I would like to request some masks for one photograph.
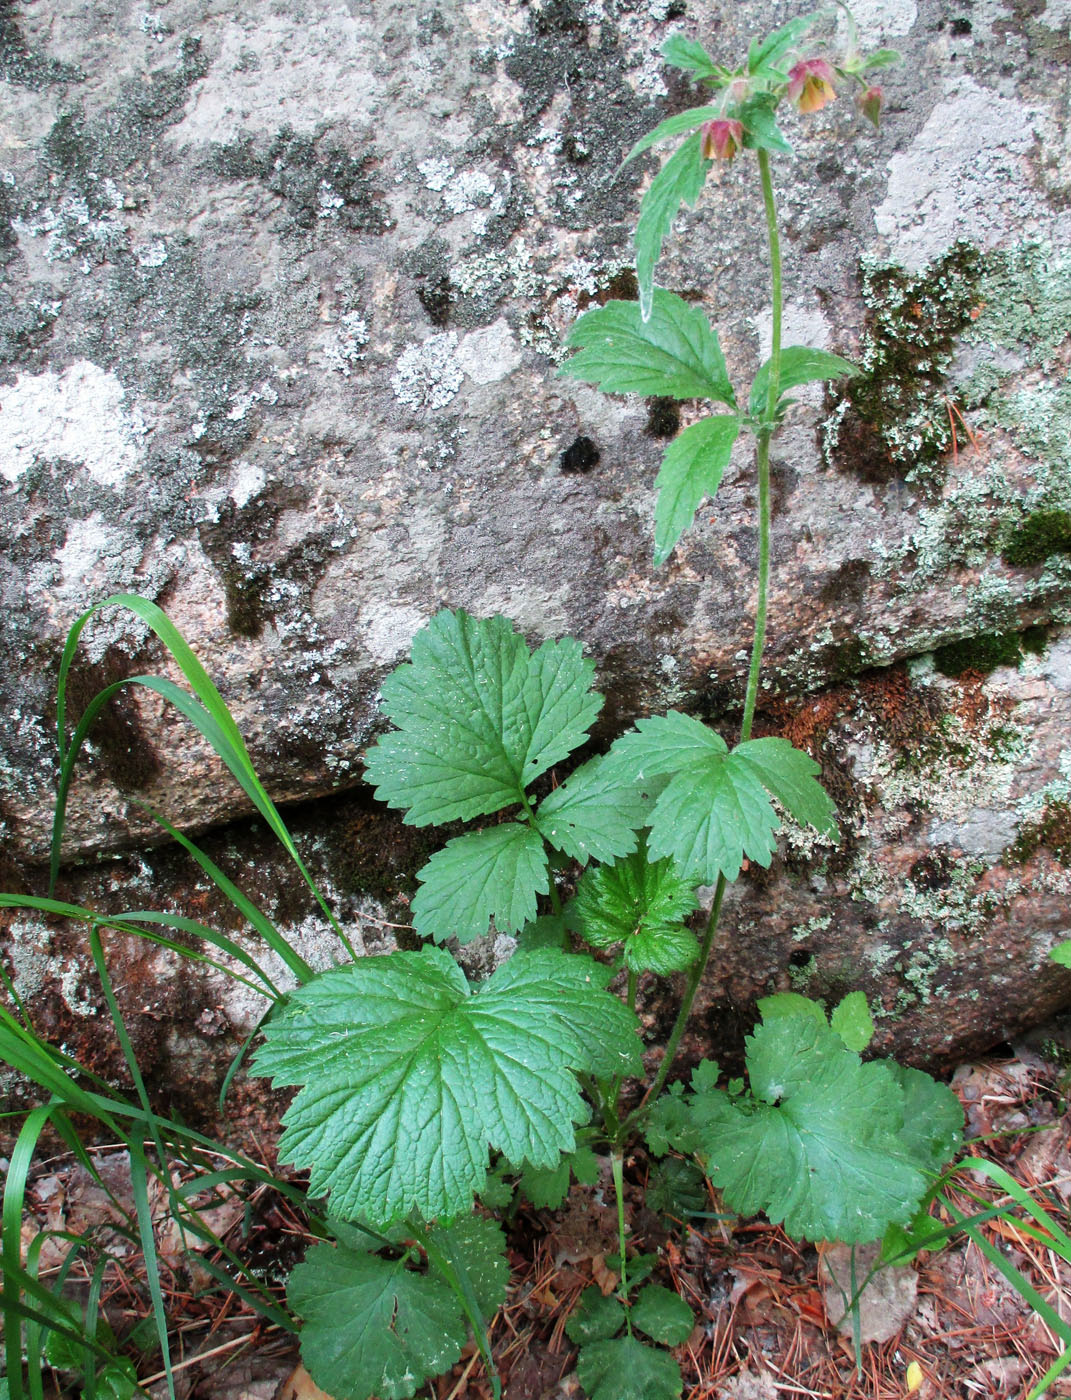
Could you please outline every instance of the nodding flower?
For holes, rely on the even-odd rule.
[[[880,124],[880,116],[884,101],[883,89],[879,86],[871,86],[856,94],[855,101],[863,115],[877,128]]]
[[[828,62],[820,58],[815,58],[798,62],[789,72],[789,80],[786,97],[804,114],[819,110],[837,97],[833,86],[834,72]]]
[[[717,159],[731,161],[743,146],[744,128],[740,120],[730,119],[716,119],[704,123],[700,129],[702,154],[705,159]]]

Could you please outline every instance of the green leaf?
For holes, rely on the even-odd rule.
[[[680,1150],[690,1152],[694,1150],[691,1137],[692,1124],[691,1105],[683,1096],[683,1085],[677,1083],[661,1095],[648,1114],[644,1129],[645,1140],[654,1156],[662,1156],[678,1145]]]
[[[744,856],[767,867],[775,847],[774,834],[781,823],[769,799],[772,795],[793,818],[824,833],[836,831],[831,800],[814,778],[819,765],[782,738],[766,738],[744,742],[730,753],[719,736],[697,720],[673,711],[664,716],[638,721],[636,728],[616,741],[606,760],[611,767],[633,772],[640,781],[668,773],[674,775],[655,803],[648,843],[649,854],[655,859],[672,856],[681,879],[710,883],[720,874],[735,880]]]
[[[301,1334],[301,1357],[314,1382],[337,1400],[403,1400],[414,1395],[424,1380],[449,1368],[459,1357],[469,1332],[457,1298],[440,1278],[410,1271],[403,1260],[393,1261],[324,1244],[315,1246],[292,1272],[288,1286],[288,1304],[305,1319]]]
[[[498,1168],[489,1172],[483,1185],[477,1193],[481,1202],[489,1209],[500,1211],[508,1210],[513,1201],[515,1186],[504,1178],[509,1169],[507,1164],[502,1163]]]
[[[682,204],[694,207],[713,162],[702,155],[702,135],[698,134],[687,139],[667,161],[652,181],[642,201],[634,239],[636,254],[636,272],[639,288],[639,303],[644,321],[652,315],[653,273],[660,256],[664,239],[670,230]],[[732,404],[730,388],[730,399],[723,399],[719,393],[707,396]]]
[[[565,1325],[566,1333],[574,1345],[581,1346],[613,1337],[625,1323],[625,1314],[623,1305],[615,1295],[604,1296],[598,1287],[588,1287],[584,1291]]]
[[[476,620],[462,610],[441,612],[413,639],[412,662],[400,666],[383,682],[383,709],[398,728],[380,739],[366,754],[367,777],[376,787],[376,795],[391,807],[409,809],[403,821],[418,826],[483,815],[520,801],[528,784],[582,743],[603,702],[590,688],[595,669],[575,640],[545,641],[534,654],[503,616]]]
[[[676,1362],[668,1353],[648,1347],[634,1338],[626,1337],[594,1342],[583,1347],[579,1355],[577,1373],[581,1384],[591,1400],[679,1400],[683,1386],[680,1370]]]
[[[702,309],[669,292],[660,289],[654,294],[650,319],[644,320],[637,302],[615,300],[585,313],[573,326],[566,343],[580,352],[562,366],[561,375],[594,383],[605,392],[620,393],[630,392],[679,398],[705,397],[731,402],[732,392],[718,338]]]
[[[597,1180],[599,1169],[598,1158],[589,1147],[578,1146],[573,1153],[564,1155],[556,1166],[548,1169],[526,1166],[518,1185],[525,1198],[537,1209],[555,1209],[562,1204],[568,1195],[571,1175],[580,1183],[590,1185]]]
[[[858,990],[847,994],[832,1012],[829,1023],[832,1030],[838,1034],[850,1050],[861,1052],[867,1048],[873,1037],[875,1029],[864,992]]]
[[[643,1253],[628,1258],[628,1286],[631,1292],[652,1273],[659,1263],[659,1255],[652,1253]],[[619,1254],[613,1253],[606,1255],[606,1266],[614,1273],[621,1274],[621,1259]]]
[[[779,66],[818,19],[818,12],[814,12],[790,21],[773,32],[762,41],[752,40],[749,50],[748,69],[751,74],[776,77],[783,76]]]
[[[505,1252],[506,1244],[502,1229],[495,1221],[475,1214],[460,1218],[448,1227],[440,1226],[431,1231],[431,1239],[457,1272],[466,1276],[484,1319],[489,1321],[505,1301],[510,1277],[510,1266]]]
[[[808,1016],[824,1028],[828,1026],[828,1021],[824,1010],[820,1003],[795,992],[783,992],[760,998],[757,1002],[757,1007],[764,1022],[768,1022],[778,1016]]]
[[[806,383],[859,375],[860,371],[853,363],[834,353],[803,346],[787,346],[782,349],[779,379],[778,400],[788,390]],[[765,410],[768,399],[771,360],[767,359],[760,367],[752,384],[749,397],[749,413],[757,416]]]
[[[518,951],[533,952],[545,949],[563,950],[568,948],[568,932],[563,915],[547,914],[538,917],[523,928],[518,936]]]
[[[708,1209],[708,1200],[704,1175],[693,1162],[677,1157],[669,1157],[651,1167],[646,1194],[646,1204],[650,1209],[677,1219],[683,1219]]]
[[[888,1060],[883,1062],[899,1085],[904,1095],[904,1126],[899,1137],[904,1149],[923,1170],[935,1174],[940,1172],[961,1146],[964,1121],[963,1110],[957,1097],[947,1086],[936,1081],[923,1071]]]
[[[609,861],[629,853],[636,848],[636,831],[646,824],[650,805],[637,785],[606,769],[602,758],[595,758],[580,767],[542,801],[535,816],[538,830],[551,845],[583,865],[590,859]]]
[[[906,1228],[893,1224],[888,1227],[882,1239],[881,1260],[902,1266],[911,1263],[921,1250],[935,1252],[943,1248],[949,1243],[954,1232],[930,1214],[932,1202],[926,1201]]]
[[[697,41],[687,38],[678,31],[667,38],[661,49],[662,56],[668,64],[694,74],[701,79],[719,77],[723,71],[714,61],[704,47]]]
[[[791,155],[793,150],[775,121],[776,99],[766,94],[755,94],[739,107],[737,115],[744,128],[743,146],[750,149],[760,149]]]
[[[882,48],[866,56],[862,68],[862,72],[869,72],[890,67],[900,62],[902,57],[901,53],[894,49]]]
[[[754,1102],[735,1102],[716,1092],[694,1100],[690,1143],[706,1158],[708,1174],[731,1208],[746,1216],[762,1211],[794,1237],[857,1243],[881,1237],[890,1223],[908,1224],[928,1184],[901,1139],[904,1122],[904,1094],[886,1065],[862,1062],[835,1033],[808,1016],[778,1016],[757,1028],[747,1042],[746,1054]]]
[[[537,915],[537,894],[547,894],[549,885],[545,850],[539,835],[528,826],[509,822],[477,832],[467,833],[448,842],[417,874],[422,885],[411,903],[416,932],[440,942],[454,935],[463,944],[487,932],[492,917],[500,933],[515,933]]]
[[[724,115],[719,106],[695,107],[665,119],[636,143],[625,158],[621,165],[626,164],[645,152],[660,141],[695,130],[705,122]]]
[[[677,1346],[684,1342],[691,1333],[695,1324],[694,1314],[686,1302],[675,1292],[660,1285],[649,1284],[640,1293],[631,1310],[631,1322],[654,1340],[667,1346]]]
[[[1065,940],[1053,948],[1049,954],[1050,959],[1062,966],[1067,967],[1071,967],[1071,940]]]
[[[573,1071],[606,1077],[639,1072],[640,1062],[635,1016],[604,988],[611,972],[586,958],[557,952],[518,953],[475,989],[445,951],[427,945],[423,950],[362,958],[357,963],[326,972],[296,990],[265,1027],[266,1042],[256,1056],[256,1072],[281,1085],[304,1085],[285,1114],[279,1157],[311,1171],[310,1194],[330,1194],[334,1215],[358,1215],[381,1228],[416,1211],[427,1220],[465,1213],[486,1177],[489,1146],[515,1165],[553,1166],[575,1143],[573,1125],[587,1120],[589,1109],[579,1094]]]
[[[580,881],[572,909],[583,937],[595,948],[609,948],[623,942],[625,965],[634,972],[649,971],[664,975],[690,967],[700,952],[694,935],[682,921],[699,906],[692,886],[679,879],[670,860],[650,862],[643,847],[624,860],[587,871]]]
[[[691,526],[698,506],[705,497],[713,497],[719,486],[740,429],[739,419],[734,415],[712,415],[684,429],[667,448],[655,483],[658,494],[655,515],[654,565],[658,568],[669,556],[683,532]]]

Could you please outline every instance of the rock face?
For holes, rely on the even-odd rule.
[[[321,799],[298,815],[348,924],[379,948],[434,840],[377,814],[360,783],[361,753],[375,730],[377,685],[441,605],[508,614],[531,638],[576,634],[596,661],[607,702],[594,737],[604,743],[636,716],[676,705],[734,728],[751,634],[756,550],[751,462],[745,450],[664,569],[651,568],[653,478],[667,437],[695,414],[555,379],[563,335],[581,308],[632,291],[630,233],[654,157],[617,169],[637,135],[700,97],[656,52],[677,28],[735,64],[772,13],[754,0],[720,11],[670,0],[299,1],[232,6],[194,0],[96,6],[39,0],[0,7],[0,260],[0,529],[2,743],[0,815],[11,880],[36,886],[52,820],[54,680],[66,630],[83,609],[114,592],[140,592],[166,607],[221,688],[275,797]],[[776,163],[786,256],[787,337],[852,355],[865,369],[848,391],[804,392],[775,448],[774,573],[762,726],[813,748],[841,805],[844,845],[817,852],[790,832],[775,870],[737,888],[726,947],[707,989],[711,1016],[788,983],[824,993],[862,984],[883,1019],[884,1042],[921,1061],[991,1044],[1067,998],[1067,979],[1044,956],[1067,928],[1071,693],[1071,408],[1067,5],[973,4],[968,19],[934,2],[866,3],[856,6],[863,42],[901,48],[881,132],[863,131],[848,99],[788,124],[798,158]],[[159,839],[142,802],[189,830],[243,818],[249,805],[171,712],[132,695],[118,701],[71,796],[68,859],[113,856]],[[677,223],[658,280],[701,301],[719,328],[736,383],[747,383],[771,324],[754,166],[738,160]],[[146,951],[126,956],[132,997],[156,1003],[160,1064],[181,1045],[191,1067],[253,1012],[196,983]],[[9,931],[15,979],[73,1045],[91,1001],[66,933],[21,918]],[[155,642],[117,609],[91,622],[70,698],[76,710],[102,684],[161,666]],[[86,899],[205,901],[169,850],[68,877]],[[217,840],[245,865],[282,922],[330,956],[315,909],[284,891],[258,836],[234,827]]]

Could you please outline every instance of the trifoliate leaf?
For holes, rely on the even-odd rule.
[[[842,357],[826,351],[800,346],[789,346],[782,349],[780,366],[778,400],[788,390],[806,383],[830,380],[859,374],[859,368]],[[757,371],[749,396],[749,411],[754,415],[762,414],[767,404],[772,361],[768,358]]]
[[[411,903],[416,932],[440,942],[454,935],[463,944],[487,932],[492,917],[500,933],[515,933],[537,915],[537,894],[547,894],[549,883],[545,850],[539,835],[528,826],[509,822],[477,832],[467,833],[448,842],[417,874],[422,885]]]
[[[670,35],[662,46],[661,53],[665,61],[673,66],[692,73],[698,78],[716,78],[723,72],[699,42],[688,38],[679,32]]]
[[[666,1352],[649,1347],[628,1335],[617,1339],[594,1342],[583,1347],[579,1354],[577,1375],[590,1400],[679,1400],[684,1385],[677,1362]]]
[[[803,1016],[811,1018],[824,1028],[828,1026],[828,1021],[822,1005],[812,999],[795,992],[781,992],[757,1000],[757,1008],[764,1022],[768,1022],[778,1016]]]
[[[516,1187],[504,1178],[509,1168],[505,1163],[489,1173],[483,1185],[477,1193],[481,1202],[491,1210],[505,1211],[512,1203]]]
[[[631,1323],[654,1340],[666,1346],[677,1346],[684,1342],[691,1333],[696,1321],[691,1308],[676,1292],[656,1284],[649,1284],[641,1291],[631,1310]]]
[[[425,1379],[448,1369],[459,1357],[469,1332],[456,1296],[440,1278],[413,1272],[403,1262],[325,1245],[316,1245],[293,1271],[288,1284],[288,1303],[304,1320],[301,1336],[301,1357],[315,1384],[338,1400],[403,1400],[414,1395]]]
[[[873,1038],[875,1027],[863,992],[858,990],[847,994],[831,1013],[829,1025],[838,1034],[850,1050],[861,1052],[867,1048]]]
[[[595,669],[575,640],[545,641],[533,654],[504,617],[477,620],[461,610],[439,612],[413,640],[412,662],[400,666],[382,686],[383,709],[398,728],[380,739],[366,754],[367,777],[376,787],[376,795],[393,808],[408,809],[404,822],[418,826],[487,814],[521,800],[526,785],[581,744],[603,701],[590,687]]]
[[[504,1235],[498,1224],[492,1220],[474,1214],[460,1218],[448,1227],[437,1227],[431,1233],[431,1239],[437,1249],[443,1253],[455,1271],[468,1285],[485,1321],[489,1321],[505,1301],[510,1274]]]
[[[596,384],[605,392],[667,396],[681,399],[700,397],[731,403],[732,392],[718,338],[702,309],[669,292],[660,289],[655,293],[649,320],[642,320],[640,306],[634,301],[612,300],[605,305],[588,311],[575,322],[566,343],[579,351],[559,370],[562,376]]]
[[[949,1162],[961,1145],[964,1122],[963,1110],[957,1097],[947,1086],[936,1081],[923,1071],[888,1060],[883,1061],[904,1093],[904,1127],[899,1135],[903,1149],[922,1170],[936,1174]]]
[[[793,154],[792,148],[777,125],[775,119],[776,99],[765,93],[756,93],[737,108],[737,116],[744,128],[743,144],[746,148],[772,151],[776,153]]]
[[[716,1092],[693,1101],[692,1130],[684,1135],[706,1160],[708,1174],[731,1208],[746,1216],[762,1211],[794,1237],[857,1243],[881,1237],[889,1224],[909,1222],[928,1184],[921,1170],[912,1162],[902,1140],[904,1096],[892,1073],[882,1063],[862,1063],[835,1033],[808,1017],[779,1016],[759,1027],[747,1042],[747,1060],[754,1102],[735,1102]]]
[[[654,268],[659,259],[664,240],[672,226],[683,203],[694,208],[713,162],[702,155],[702,136],[698,133],[687,138],[656,175],[643,198],[634,238],[640,312],[645,321],[652,316]],[[735,406],[730,386],[726,398],[724,386],[720,393],[702,395]],[[699,112],[694,110],[683,115],[694,118]],[[676,393],[674,397],[690,397]]]
[[[832,802],[813,776],[819,771],[818,764],[783,739],[767,738],[744,742],[730,753],[719,736],[697,720],[673,711],[664,716],[639,721],[635,729],[617,740],[606,760],[612,771],[632,772],[638,782],[668,773],[675,774],[657,800],[651,820],[648,850],[654,860],[672,855],[681,878],[710,883],[720,874],[735,880],[744,856],[767,867],[775,847],[774,834],[781,823],[770,802],[771,795],[797,820],[824,832],[835,831]]]
[[[659,567],[669,555],[684,531],[690,527],[700,502],[716,493],[740,429],[739,419],[734,415],[713,415],[702,419],[679,434],[666,450],[655,484],[658,492],[655,514],[654,565]]]
[[[646,1204],[651,1210],[682,1220],[709,1207],[704,1175],[693,1162],[677,1157],[668,1157],[652,1166],[646,1192]]]
[[[663,1156],[674,1146],[683,1151],[691,1152],[695,1149],[691,1139],[692,1122],[691,1103],[683,1097],[683,1085],[676,1083],[658,1099],[648,1114],[644,1129],[645,1140],[655,1157]]]
[[[706,1059],[702,1059],[694,1068],[690,1077],[690,1084],[693,1091],[697,1093],[702,1093],[716,1087],[720,1072],[718,1062]]]
[[[625,1324],[624,1306],[615,1295],[604,1296],[598,1287],[588,1287],[583,1293],[565,1325],[566,1333],[574,1345],[581,1346],[613,1337]]]
[[[708,120],[719,118],[723,113],[718,106],[709,106],[689,109],[665,119],[636,142],[622,163],[626,164],[640,155],[659,142],[696,129]]]
[[[626,859],[587,871],[580,881],[571,911],[583,936],[593,947],[608,948],[623,942],[625,965],[634,972],[651,971],[663,976],[691,966],[700,952],[695,937],[682,921],[699,906],[692,886],[677,877],[671,859],[651,863],[643,846]]]
[[[550,951],[517,954],[474,989],[447,953],[429,945],[419,951],[372,957],[321,974],[294,991],[266,1027],[255,1069],[281,1085],[304,1085],[285,1114],[280,1157],[310,1171],[312,1196],[331,1194],[331,1210],[341,1218],[354,1213],[382,1227],[415,1211],[428,1220],[467,1212],[487,1173],[489,1146],[515,1165],[550,1166],[575,1145],[573,1125],[586,1120],[590,1111],[578,1092],[573,1070],[607,1078],[640,1071],[635,1016],[604,988],[611,973],[586,958]]]
[[[636,848],[636,831],[646,824],[650,806],[641,788],[614,772],[605,769],[603,758],[594,758],[575,771],[541,803],[536,814],[536,824],[545,839],[554,847],[584,865],[590,859],[609,861],[628,854]]]
[[[815,12],[790,21],[774,31],[763,40],[753,39],[749,47],[748,70],[751,75],[777,76],[781,75],[780,65],[795,49],[799,41],[816,22],[819,13]]]

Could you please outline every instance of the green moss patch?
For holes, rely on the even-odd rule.
[[[1014,567],[1031,567],[1043,563],[1053,554],[1071,554],[1071,511],[1060,509],[1041,509],[1030,514],[1011,531],[1002,550],[1002,557],[1006,563]]]
[[[1024,827],[1015,842],[1004,851],[1004,863],[1025,864],[1043,847],[1048,849],[1059,863],[1071,867],[1071,805],[1063,801],[1053,801],[1048,804],[1040,818]]]
[[[934,654],[934,666],[941,674],[956,678],[969,670],[986,674],[1001,666],[1018,666],[1023,656],[1019,634],[1012,632],[988,634],[960,640],[937,649]]]

